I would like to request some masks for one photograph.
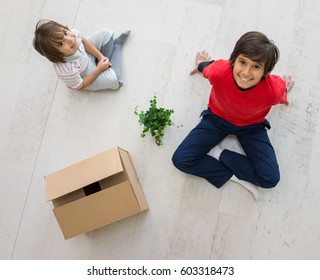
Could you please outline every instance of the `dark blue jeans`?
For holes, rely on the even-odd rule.
[[[187,136],[179,146],[175,152],[172,158],[174,166],[183,172],[204,178],[219,189],[224,184],[234,175],[239,179],[247,181],[263,188],[271,188],[276,186],[280,179],[280,173],[275,153],[267,134],[267,129],[270,129],[270,123],[266,120],[259,124],[244,126],[236,126],[222,119],[207,109],[201,113],[202,118],[200,122]],[[219,160],[207,155],[210,150],[224,139],[228,134],[232,134],[236,136],[246,155],[241,154],[225,149],[222,152]]]

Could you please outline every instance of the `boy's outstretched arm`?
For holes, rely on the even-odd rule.
[[[293,87],[295,82],[293,81],[295,80],[293,80],[291,75],[285,75],[287,74],[283,75],[283,79],[286,83],[286,89],[287,93],[289,93]],[[289,103],[288,101],[284,104],[288,105]]]
[[[190,71],[189,75],[192,75],[198,72],[199,72],[198,67],[201,62],[205,62],[210,61],[211,57],[212,56],[209,56],[208,52],[204,50],[200,52],[197,52],[196,57],[196,62],[195,60],[196,67],[192,70]]]

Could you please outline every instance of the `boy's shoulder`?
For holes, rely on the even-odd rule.
[[[229,60],[221,59],[217,59],[219,60],[216,60],[208,66],[204,68],[204,73],[206,76],[211,74],[212,75],[224,76],[226,72],[232,72],[232,68]]]
[[[282,92],[284,91],[286,87],[286,83],[283,79],[283,78],[278,75],[272,74],[269,75],[265,78],[267,79],[265,79],[269,86],[270,86],[275,90],[280,90]]]
[[[265,85],[264,90],[269,91],[270,103],[273,105],[286,102],[286,83],[280,76],[276,75],[268,75],[265,80]]]
[[[223,59],[217,59],[219,60],[215,60],[213,64],[214,65],[216,66],[214,67],[223,68],[231,68],[231,65],[229,60]]]

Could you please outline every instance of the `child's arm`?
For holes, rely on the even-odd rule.
[[[107,58],[105,58],[100,60],[97,66],[90,74],[83,78],[83,81],[81,85],[77,90],[82,90],[86,88],[88,86],[98,77],[100,73],[108,69],[111,65],[111,64]]]
[[[86,38],[82,38],[82,42],[86,51],[98,59],[99,62],[100,60],[105,58],[105,57],[91,42],[87,39]]]
[[[83,82],[81,85],[78,89],[79,90],[85,89],[88,86],[100,75],[100,73],[106,70],[112,65],[107,57],[104,56],[90,41],[83,37],[82,42],[86,51],[98,59],[99,62],[97,66],[94,71],[93,71],[87,76],[83,78]]]

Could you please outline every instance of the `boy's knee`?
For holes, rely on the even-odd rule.
[[[179,150],[176,150],[173,155],[171,160],[172,160],[173,165],[177,168],[179,169],[180,166],[183,165],[182,157],[181,156],[179,152],[177,151]]]
[[[274,188],[279,183],[280,179],[280,175],[279,171],[275,171],[267,174],[264,174],[259,176],[261,185],[260,187],[265,188]]]
[[[187,169],[193,165],[186,155],[181,150],[177,149],[174,153],[172,157],[172,162],[175,167],[180,170],[183,171],[186,169]]]

